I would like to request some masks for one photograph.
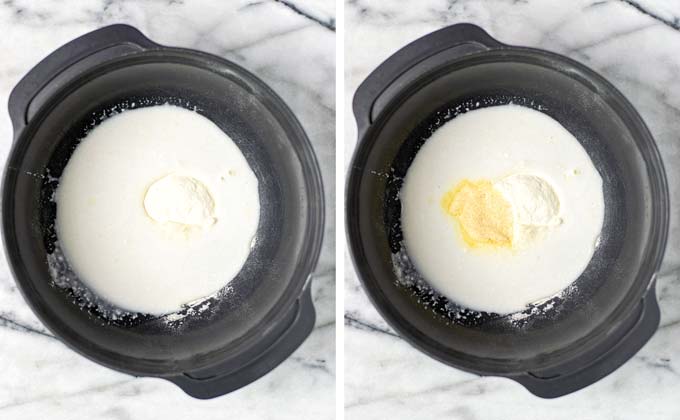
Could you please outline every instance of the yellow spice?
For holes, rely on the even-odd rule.
[[[471,181],[463,180],[443,196],[441,203],[442,207],[446,213],[454,217],[458,222],[463,239],[468,246],[473,247],[489,246],[510,248],[512,244],[513,228],[513,216],[511,207],[500,192],[495,189],[490,181],[486,180]]]

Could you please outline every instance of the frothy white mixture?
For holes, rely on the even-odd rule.
[[[406,175],[401,192],[403,244],[412,262],[429,284],[458,304],[474,310],[505,314],[523,310],[529,304],[557,294],[578,278],[592,258],[603,223],[604,207],[602,180],[587,153],[575,137],[557,122],[543,113],[515,105],[504,105],[475,110],[458,116],[438,129],[418,152]],[[462,225],[447,210],[449,201],[455,212],[479,234],[493,233],[505,247],[469,247],[470,238],[463,238]],[[464,200],[442,201],[456,185],[464,185]],[[511,222],[510,239],[504,243],[505,234],[502,216]],[[492,214],[499,217],[486,221],[476,220],[476,214]]]
[[[180,310],[183,305],[217,292],[236,276],[248,257],[259,222],[258,180],[240,150],[228,136],[207,118],[179,107],[164,105],[127,111],[106,120],[92,130],[76,149],[61,176],[56,194],[57,210],[56,227],[59,243],[73,270],[85,284],[101,297],[126,310],[160,315]]]

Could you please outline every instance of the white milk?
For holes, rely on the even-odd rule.
[[[403,243],[412,262],[430,285],[459,305],[476,310],[505,314],[523,310],[529,304],[559,293],[579,277],[591,259],[603,224],[604,208],[602,180],[583,147],[564,127],[543,113],[515,105],[504,105],[475,110],[458,116],[438,129],[419,151],[407,173],[401,190]],[[444,194],[463,179],[488,179],[496,182],[514,174],[535,175],[549,182],[559,198],[561,223],[552,227],[538,239],[522,249],[472,249],[465,244],[454,220],[442,209],[441,200]]]
[[[194,112],[170,105],[164,105],[127,111],[106,120],[92,130],[76,149],[61,176],[56,194],[57,209],[56,228],[60,245],[73,270],[85,284],[101,297],[126,310],[160,315],[180,310],[182,305],[210,295],[224,287],[241,269],[249,255],[259,220],[258,180],[239,149],[229,137],[208,119]]]

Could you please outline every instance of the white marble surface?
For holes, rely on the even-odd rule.
[[[507,379],[482,378],[447,367],[421,354],[395,335],[368,301],[347,257],[345,285],[345,394],[346,418],[363,420],[428,418],[464,420],[491,419],[674,419],[680,418],[680,222],[680,92],[680,3],[663,1],[518,1],[428,0],[416,2],[349,0],[345,13],[345,82],[346,163],[354,149],[356,130],[351,110],[352,93],[370,71],[401,46],[427,33],[453,23],[470,22],[480,25],[502,42],[542,48],[565,54],[600,72],[626,95],[642,115],[656,139],[665,161],[672,195],[672,228],[667,254],[657,286],[662,314],[661,327],[648,344],[631,360],[611,375],[585,390],[554,400],[543,400],[531,395],[521,386]]]
[[[334,247],[335,230],[333,225],[335,126],[335,3],[331,0],[252,1],[244,2],[160,0],[156,1],[57,1],[9,0],[0,2],[0,104],[0,161],[4,162],[11,143],[12,131],[6,108],[9,91],[29,68],[57,47],[79,35],[108,24],[130,23],[159,43],[199,49],[217,54],[240,64],[260,77],[282,96],[301,121],[313,143],[322,167],[325,184],[328,220],[325,243],[313,288],[318,323],[311,336],[289,359],[264,378],[232,394],[208,401],[193,400],[171,383],[159,379],[135,378],[101,367],[69,350],[46,330],[26,306],[11,277],[3,255],[0,260],[0,420],[55,419],[225,419],[334,419],[335,394]]]

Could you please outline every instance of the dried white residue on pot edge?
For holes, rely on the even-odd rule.
[[[391,254],[392,268],[396,278],[396,285],[407,288],[416,296],[419,303],[431,310],[439,316],[446,318],[446,322],[450,324],[476,325],[482,320],[483,314],[460,306],[450,300],[431,287],[428,283],[418,272],[409,258],[405,247],[402,243],[398,252]],[[522,328],[533,316],[554,316],[559,310],[558,303],[577,292],[577,287],[573,284],[556,294],[532,303],[523,311],[501,316],[497,318],[506,322],[513,328]],[[432,305],[436,304],[441,306],[441,299],[446,299],[446,303],[441,307],[437,309]]]
[[[560,309],[560,302],[565,299],[576,294],[578,288],[574,283],[556,294],[530,304],[525,310],[506,315],[490,314],[483,313],[464,308],[451,301],[432,287],[415,268],[403,244],[399,243],[400,250],[392,255],[392,267],[399,286],[408,288],[420,304],[430,309],[441,317],[445,318],[447,323],[470,325],[479,325],[487,320],[494,321],[501,320],[508,323],[510,327],[520,328],[526,325],[532,318],[537,316],[548,317],[555,316]],[[471,100],[438,112],[435,118],[430,122],[431,126],[423,131],[432,133],[456,116],[471,111],[485,107],[506,104],[519,104],[540,111],[547,111],[546,107],[533,101],[518,97],[516,100],[511,98],[509,102],[495,98],[485,98],[478,100]],[[387,184],[404,179],[396,175],[393,167],[386,171],[371,171],[372,175],[386,179]]]
[[[126,319],[133,320],[142,314],[128,311],[110,304],[88,288],[82,282],[71,269],[57,241],[54,251],[47,256],[48,267],[54,286],[62,289],[71,290],[74,295],[74,304],[78,305],[81,310],[96,309],[102,317],[108,321],[116,321]],[[228,284],[225,288],[213,294],[197,300],[186,305],[179,311],[159,317],[170,327],[181,327],[187,317],[207,314],[214,309],[212,303],[223,298],[232,291]]]
[[[71,269],[65,257],[58,241],[54,242],[54,251],[47,255],[48,268],[53,281],[54,286],[72,291],[74,303],[82,310],[95,309],[102,318],[110,322],[115,321],[133,320],[145,314],[128,311],[111,304],[100,297],[86,286]],[[92,120],[83,134],[83,138],[93,128],[101,122],[110,117],[135,108],[171,103],[176,104],[197,112],[197,107],[178,98],[144,98],[133,101],[125,101],[92,116]],[[159,317],[170,327],[177,328],[181,327],[187,317],[200,315],[204,315],[215,309],[213,303],[231,292],[228,286],[217,292],[187,304],[181,310]],[[27,172],[26,174],[45,181],[49,184],[57,184],[59,179],[51,175],[47,167],[43,175]],[[56,186],[49,200],[55,203]]]

